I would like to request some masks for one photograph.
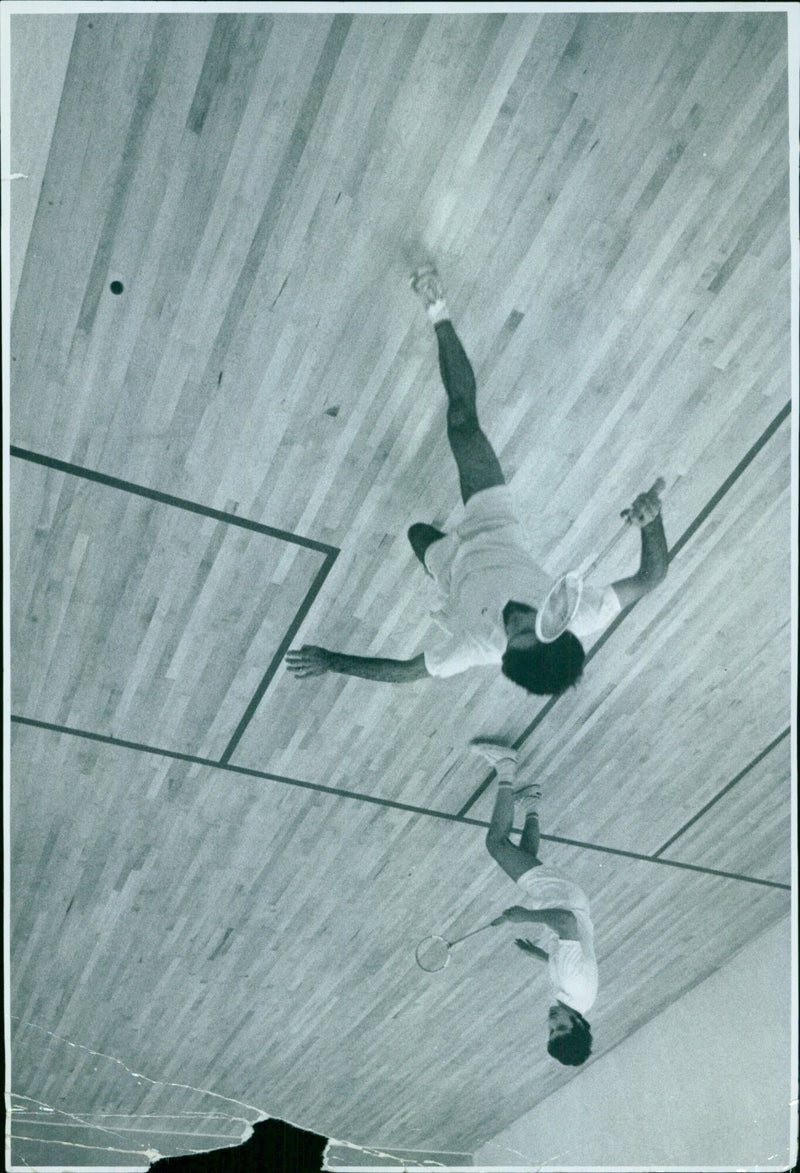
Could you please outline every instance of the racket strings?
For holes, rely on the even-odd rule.
[[[443,969],[448,964],[450,945],[444,938],[437,936],[430,936],[419,943],[416,950],[416,961],[422,969],[431,972]]]
[[[552,642],[564,632],[575,615],[579,606],[582,590],[582,579],[580,575],[570,572],[558,579],[550,590],[537,614],[536,623],[536,635],[543,643]]]

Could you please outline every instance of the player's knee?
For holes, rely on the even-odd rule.
[[[502,660],[502,672],[506,677],[533,694],[540,695],[559,695],[571,686],[577,684],[582,675],[585,653],[581,643],[571,632],[565,632],[556,640],[550,643],[540,643],[529,649],[507,649]]]

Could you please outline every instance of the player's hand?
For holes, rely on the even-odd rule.
[[[322,675],[331,670],[330,653],[324,648],[311,645],[304,645],[301,649],[290,650],[286,656],[286,664],[289,670],[297,677],[305,677]]]
[[[658,492],[655,488],[649,491],[638,495],[629,509],[621,511],[621,516],[631,524],[641,528],[653,521],[661,511],[661,503]]]
[[[515,944],[522,950],[530,953],[537,954],[537,948],[531,940],[518,938],[515,940]]]
[[[503,917],[504,919],[513,923],[521,923],[529,919],[528,915],[529,910],[522,906],[512,906],[504,910]]]

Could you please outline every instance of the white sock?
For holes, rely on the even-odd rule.
[[[426,312],[430,321],[434,325],[441,321],[450,319],[450,312],[445,300],[441,299],[428,306]]]
[[[516,774],[516,764],[515,759],[501,759],[495,766],[495,770],[499,784],[503,784],[512,785]]]

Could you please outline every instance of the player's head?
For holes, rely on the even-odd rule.
[[[536,612],[531,606],[510,601],[502,611],[508,642],[502,660],[502,671],[507,678],[532,693],[539,695],[558,695],[581,678],[585,656],[583,646],[574,634],[567,631],[550,643],[541,643],[535,633]]]
[[[558,1002],[549,1009],[549,1038],[547,1050],[549,1054],[563,1064],[577,1066],[583,1064],[591,1053],[592,1037],[589,1023],[578,1011]]]

